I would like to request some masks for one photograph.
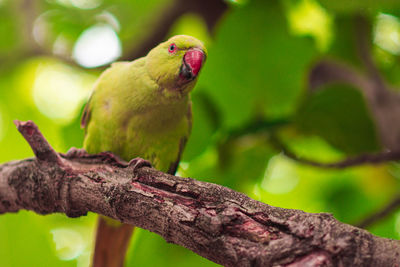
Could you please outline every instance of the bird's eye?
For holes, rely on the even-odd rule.
[[[171,53],[175,52],[177,47],[176,47],[175,43],[174,43],[170,44],[170,45],[168,49],[169,53]]]

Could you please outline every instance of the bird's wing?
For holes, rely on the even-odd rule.
[[[93,94],[92,94],[89,99],[87,103],[84,108],[81,119],[81,123],[80,124],[81,128],[85,129],[85,134],[86,132],[87,126],[89,122],[91,115],[91,106],[90,108],[91,101]]]
[[[124,66],[125,65],[130,63],[128,62],[123,61],[121,62],[116,62],[112,63],[110,68],[103,72],[101,76],[98,79],[94,86],[93,91],[87,103],[84,108],[81,119],[81,128],[85,129],[85,134],[91,117],[91,103],[93,99],[93,95],[95,94],[97,87],[99,87],[105,77],[106,76],[120,67]]]

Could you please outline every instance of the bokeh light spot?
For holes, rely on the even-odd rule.
[[[41,113],[52,119],[57,123],[62,124],[67,124],[77,116],[80,108],[88,96],[95,80],[94,76],[83,73],[61,63],[55,62],[46,62],[48,63],[43,63],[38,66],[36,75],[32,90],[32,96],[35,104]]]
[[[85,67],[89,68],[96,67],[111,63],[119,57],[120,57],[122,50],[120,41],[118,36],[114,30],[110,25],[95,25],[85,30],[80,36],[75,44],[73,51],[73,56],[77,63]]]
[[[183,161],[179,163],[178,169],[175,175],[184,177],[186,172],[187,172],[189,168],[189,163],[187,162],[183,162]]]
[[[265,171],[264,177],[261,183],[262,189],[272,194],[284,194],[289,192],[293,190],[299,182],[299,178],[296,169],[296,165],[291,160],[286,157],[282,155],[278,155],[271,158]]]
[[[76,258],[80,256],[85,249],[86,243],[84,239],[80,233],[74,230],[67,228],[58,228],[50,231],[53,236],[53,241],[55,242],[57,255],[60,259],[65,260],[71,260]]]
[[[96,8],[101,5],[102,1],[103,0],[70,0],[71,4],[75,7],[82,9],[92,9]]]
[[[91,265],[91,251],[89,250],[85,250],[77,259],[77,267],[90,267]]]
[[[374,29],[374,43],[381,48],[386,51],[393,54],[398,55],[400,54],[400,21],[397,17],[390,15],[381,13],[377,16],[376,23]]]
[[[326,51],[331,43],[332,39],[333,32],[332,27],[333,17],[321,6],[314,0],[302,0],[293,5],[289,6],[288,14],[289,26],[293,34],[300,35],[311,35],[315,39],[317,47],[320,51]]]
[[[81,9],[93,9],[99,7],[102,3],[104,1],[100,0],[46,0],[51,3],[56,3],[63,6],[68,7],[73,7]]]
[[[44,46],[48,43],[51,36],[50,37],[51,28],[50,24],[48,22],[48,17],[50,17],[53,12],[52,11],[48,11],[46,12],[45,12],[35,19],[34,24],[33,22],[32,34],[36,42],[42,46]]]
[[[400,212],[397,212],[395,216],[395,232],[396,232],[398,237],[400,238]]]
[[[225,2],[229,3],[227,4],[240,5],[244,5],[248,3],[250,1],[248,0],[225,0]]]
[[[120,30],[120,23],[118,19],[111,13],[107,11],[103,11],[103,12],[99,14],[96,16],[96,20],[100,23],[104,23],[109,25],[117,32],[121,31]]]
[[[72,46],[70,40],[63,34],[59,34],[53,44],[53,54],[68,58],[70,54],[70,49]]]

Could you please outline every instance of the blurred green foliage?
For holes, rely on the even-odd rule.
[[[359,154],[365,152],[370,152],[379,151],[379,142],[368,110],[359,91],[344,85],[335,85],[318,92],[313,95],[304,102],[297,115],[297,123],[300,129],[307,132],[321,136],[341,150],[350,154]]]
[[[356,167],[339,170],[324,169],[304,165],[284,156],[271,142],[271,135],[277,136],[298,156],[325,162],[330,162],[362,153],[382,150],[378,129],[362,94],[354,88],[340,84],[329,85],[315,93],[309,93],[308,79],[311,68],[321,58],[337,59],[363,70],[356,44],[354,17],[362,13],[371,25],[372,56],[386,80],[396,86],[400,85],[399,73],[400,35],[400,2],[396,0],[375,1],[301,0],[264,1],[260,0],[236,1],[226,1],[228,8],[210,33],[203,18],[200,14],[187,13],[176,19],[169,30],[169,35],[180,34],[194,35],[205,42],[209,50],[209,57],[196,88],[192,95],[194,124],[192,135],[186,148],[178,174],[224,185],[245,193],[253,198],[278,207],[301,209],[310,212],[331,212],[339,220],[349,223],[357,222],[386,203],[398,192],[400,172],[396,164]],[[90,69],[80,66],[76,44],[84,41],[82,36],[90,27],[105,26],[116,34],[92,36],[84,56],[104,44],[110,44],[93,57],[110,53],[107,64],[118,58],[110,52],[111,47],[121,47],[123,58],[140,46],[144,40],[157,32],[158,22],[174,8],[174,1],[78,0],[0,0],[0,130],[1,162],[33,156],[29,147],[12,124],[13,119],[34,120],[57,151],[64,152],[71,146],[81,147],[83,133],[79,126],[80,113],[96,78],[103,71],[102,67]],[[0,255],[3,266],[88,266],[92,247],[95,214],[73,220],[61,215],[41,216],[24,211],[0,216]],[[165,242],[162,238],[145,230],[136,229],[126,266],[211,266],[216,265],[185,249]],[[400,238],[400,212],[373,225],[369,230],[381,237]]]

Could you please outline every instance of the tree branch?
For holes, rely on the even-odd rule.
[[[355,30],[356,44],[358,48],[358,52],[361,59],[367,71],[367,73],[370,78],[372,84],[373,84],[372,88],[374,89],[374,97],[376,98],[383,97],[381,96],[387,89],[384,81],[382,78],[380,73],[371,56],[372,30],[371,24],[365,16],[359,15],[355,17]]]
[[[362,92],[368,106],[375,121],[382,145],[389,150],[394,151],[400,151],[400,94],[394,90],[388,90],[387,87],[383,87],[382,83],[375,81],[376,77],[370,77],[362,75],[352,68],[341,63],[330,60],[331,61],[325,60],[317,63],[311,70],[309,78],[310,89],[313,91],[324,88],[320,86],[324,84],[341,83],[350,84]]]
[[[381,209],[367,217],[358,223],[354,224],[358,227],[362,228],[366,228],[379,221],[385,218],[400,208],[400,195],[397,195],[396,197],[392,199],[389,203],[382,207]]]
[[[382,145],[386,148],[393,151],[400,151],[400,94],[389,86],[383,78],[373,60],[371,53],[371,24],[365,16],[359,15],[354,18],[355,22],[355,27],[354,32],[356,44],[360,58],[366,70],[366,75],[362,75],[350,67],[336,62],[325,60],[317,63],[312,69],[310,73],[309,80],[311,90],[315,90],[320,85],[328,83],[345,83],[353,85],[362,92],[365,98],[376,124]]]
[[[209,32],[212,33],[216,24],[228,8],[228,4],[222,0],[175,0],[170,7],[165,8],[160,19],[155,22],[155,26],[150,27],[153,31],[136,45],[132,47],[127,47],[125,52],[119,60],[124,61],[130,61],[146,55],[149,51],[165,39],[172,26],[179,17],[187,13],[195,13],[203,18],[207,26]],[[32,26],[37,14],[36,9],[37,9],[35,1],[29,0],[23,0],[15,2],[15,8],[16,12],[25,14],[20,22],[22,31],[20,33],[22,42],[20,50],[17,55],[5,55],[0,58],[0,62],[9,62],[3,66],[8,66],[16,61],[30,57],[45,55],[46,56],[55,57],[71,65],[79,65],[69,56],[55,55],[47,49],[37,44],[33,39],[32,30]],[[103,69],[109,65],[97,67],[97,69]]]
[[[110,154],[89,155],[81,151],[77,153],[58,154],[52,149],[32,122],[17,122],[18,128],[31,146],[37,158],[10,162],[0,165],[0,213],[15,212],[21,209],[32,210],[40,214],[61,212],[71,217],[83,216],[89,211],[98,213],[126,223],[147,229],[160,235],[167,241],[183,246],[208,259],[226,266],[396,266],[400,260],[400,242],[374,236],[366,231],[337,221],[329,214],[312,214],[297,210],[277,208],[251,199],[242,194],[218,185],[169,175],[148,167],[139,168],[133,164],[122,163]]]
[[[325,59],[316,63],[312,68],[310,72],[309,79],[310,90],[313,92],[321,88],[321,86],[326,84],[333,83],[347,84],[352,85],[357,89],[364,93],[369,97],[373,97],[374,90],[373,86],[370,81],[355,69],[345,64],[338,61]]]
[[[204,0],[200,1],[196,0],[175,0],[171,7],[164,11],[164,15],[160,17],[159,21],[151,34],[137,46],[131,49],[123,56],[121,60],[132,60],[146,55],[149,51],[151,49],[160,43],[165,39],[173,24],[181,16],[187,13],[195,13],[201,16],[204,20],[210,33],[213,31],[215,25],[223,14],[228,9],[228,5],[223,0]]]
[[[300,157],[293,152],[283,144],[279,138],[272,134],[270,138],[273,145],[278,149],[286,156],[300,163],[317,167],[326,168],[335,168],[339,169],[344,168],[356,166],[368,164],[380,164],[392,161],[400,161],[400,151],[389,151],[372,154],[364,154],[352,157],[346,158],[346,159],[334,162],[322,162],[305,158]]]
[[[290,123],[290,120],[286,119],[281,119],[268,121],[268,120],[259,119],[249,123],[243,127],[229,131],[226,138],[222,141],[220,145],[229,145],[230,141],[248,134],[256,134],[261,132],[268,133],[268,139],[272,146],[289,158],[299,163],[316,167],[339,169],[369,164],[381,164],[393,161],[400,161],[400,150],[394,151],[386,151],[370,154],[363,154],[346,158],[345,159],[333,162],[323,162],[298,156],[295,152],[291,151],[278,137],[276,133],[277,129]]]

